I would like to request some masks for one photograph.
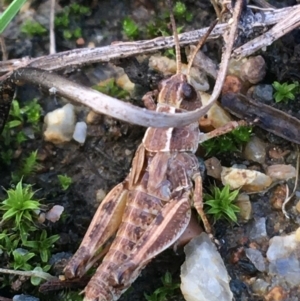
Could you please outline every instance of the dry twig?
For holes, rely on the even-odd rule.
[[[56,70],[73,66],[80,66],[85,64],[89,64],[97,62],[107,62],[113,59],[123,58],[140,54],[144,54],[163,49],[174,47],[174,41],[172,37],[159,37],[151,40],[131,42],[125,42],[115,43],[111,45],[92,49],[86,48],[68,51],[32,59],[26,58],[4,62],[0,62],[0,74],[6,73],[20,67],[29,67],[38,68],[46,70]],[[293,12],[298,11],[299,15],[300,4],[295,6],[289,7],[281,9],[277,9],[271,12],[264,12],[264,23],[253,23],[253,28],[264,28],[278,23],[282,21],[283,23],[288,19]],[[186,45],[198,42],[203,36],[207,32],[208,28],[197,30],[181,34],[179,36],[180,45]],[[228,25],[223,23],[217,25],[208,38],[208,40],[217,38],[223,35]],[[242,50],[235,55],[243,56],[247,53],[249,53],[248,48],[244,46]]]
[[[223,54],[219,72],[213,92],[209,102],[206,106],[191,112],[176,114],[160,113],[139,108],[127,103],[118,100],[91,89],[72,82],[64,78],[46,71],[30,68],[21,68],[13,72],[9,80],[16,83],[19,81],[26,81],[49,89],[54,88],[57,94],[66,97],[91,108],[96,112],[106,114],[121,120],[129,122],[147,127],[151,126],[158,127],[173,127],[186,125],[197,120],[208,111],[219,96],[225,78],[229,60],[231,55],[233,45],[236,35],[238,23],[242,5],[242,0],[239,0],[234,10],[233,18],[233,22],[230,27],[230,31],[227,40],[226,50]]]

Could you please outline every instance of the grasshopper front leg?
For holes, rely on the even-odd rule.
[[[93,263],[93,258],[98,250],[114,235],[120,224],[126,203],[128,191],[124,187],[124,183],[120,183],[112,189],[102,202],[97,211],[79,248],[68,264],[65,268],[64,272],[67,278],[70,279],[76,277],[76,276],[81,277],[86,273]]]
[[[194,200],[193,204],[197,212],[200,216],[205,230],[208,234],[211,234],[212,230],[209,222],[204,211],[203,206],[202,178],[200,172],[197,172],[194,176],[194,181],[195,185],[194,192],[193,200]]]

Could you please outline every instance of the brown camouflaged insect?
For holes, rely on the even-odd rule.
[[[78,250],[65,268],[65,276],[69,279],[83,276],[103,254],[103,248],[108,250],[96,272],[84,290],[85,296],[84,301],[108,301],[117,300],[130,286],[139,275],[148,262],[177,241],[187,228],[191,218],[192,206],[196,209],[201,218],[206,231],[211,234],[211,228],[203,210],[202,195],[202,180],[198,160],[195,154],[200,142],[230,131],[240,124],[235,122],[207,134],[200,133],[197,121],[186,126],[174,128],[147,128],[144,138],[135,155],[130,172],[126,179],[111,190],[100,205]],[[144,96],[143,101],[149,108],[153,108],[154,98],[157,97],[156,112],[179,113],[196,110],[202,106],[201,100],[196,90],[188,81],[188,77],[181,72],[180,52],[174,17],[171,12],[171,19],[175,40],[177,67],[177,73],[168,79],[163,80],[160,84],[158,91],[149,92]]]

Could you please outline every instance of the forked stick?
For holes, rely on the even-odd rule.
[[[65,97],[87,106],[99,113],[105,114],[124,121],[147,127],[175,127],[187,125],[197,120],[206,114],[218,97],[220,93],[226,73],[236,34],[238,22],[242,7],[242,0],[238,0],[234,8],[233,19],[230,30],[225,51],[222,56],[222,60],[214,89],[210,100],[206,106],[191,112],[176,114],[161,113],[139,108],[123,102],[91,89],[72,82],[62,77],[43,70],[27,68],[21,68],[12,73],[8,81],[15,83],[23,81],[38,85],[46,89],[54,88],[57,94]]]

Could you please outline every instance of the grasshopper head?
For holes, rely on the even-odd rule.
[[[200,97],[194,87],[188,83],[187,76],[184,74],[179,73],[174,75],[167,79],[160,82],[159,87],[160,92],[158,96],[158,106],[166,105],[187,111],[192,111],[202,106],[201,102]]]

